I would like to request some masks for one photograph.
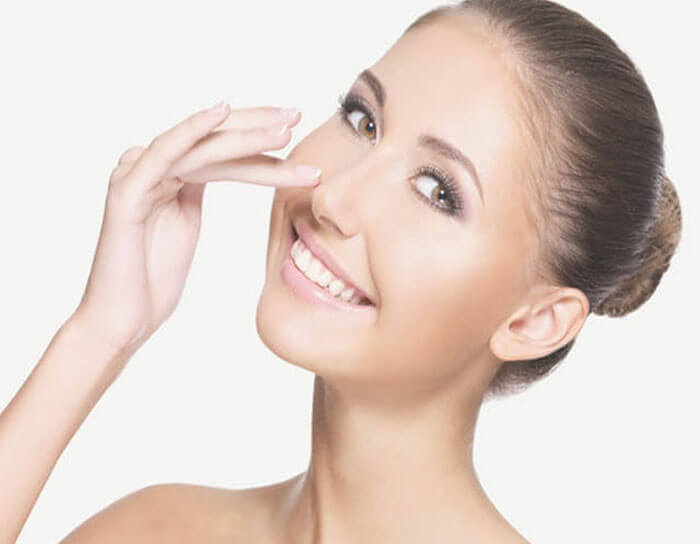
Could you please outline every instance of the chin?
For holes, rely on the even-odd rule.
[[[363,372],[361,367],[362,361],[368,361],[366,350],[367,342],[362,342],[362,333],[358,331],[354,333],[347,328],[347,323],[340,319],[335,324],[327,316],[315,314],[298,301],[295,296],[286,291],[286,286],[280,282],[266,281],[256,306],[256,331],[262,342],[276,355],[285,361],[325,377],[333,379],[358,379]],[[365,329],[365,339],[369,338],[370,331]]]

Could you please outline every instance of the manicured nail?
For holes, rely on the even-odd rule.
[[[209,111],[213,113],[222,113],[228,109],[229,105],[223,100],[209,108]]]
[[[296,165],[295,169],[295,173],[301,177],[307,178],[314,179],[318,178],[322,172],[322,170],[318,168],[305,165]]]
[[[272,136],[278,136],[284,133],[288,128],[288,124],[285,124],[280,127],[272,127],[267,129],[267,132]]]
[[[297,108],[282,108],[284,109],[280,109],[280,114],[286,119],[291,121],[298,114],[300,110]]]

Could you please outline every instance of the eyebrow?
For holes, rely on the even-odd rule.
[[[419,136],[418,141],[419,145],[428,148],[441,155],[460,164],[468,171],[478,190],[480,198],[483,205],[484,199],[482,185],[473,162],[457,148],[446,141],[434,135],[424,133]],[[383,85],[376,75],[368,69],[364,69],[357,77],[368,85],[381,109],[383,110],[387,99],[387,94]]]

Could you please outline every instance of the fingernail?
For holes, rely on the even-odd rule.
[[[297,108],[282,108],[284,109],[280,109],[280,113],[284,118],[288,120],[292,120],[299,112],[300,110]]]
[[[322,170],[318,168],[305,165],[296,165],[295,169],[295,173],[301,177],[307,178],[314,179],[318,178],[322,172]]]
[[[287,124],[284,124],[280,127],[274,127],[267,129],[267,132],[272,136],[278,136],[282,134],[287,130],[288,126]]]
[[[209,111],[213,113],[222,113],[228,109],[229,105],[223,100],[209,108]]]

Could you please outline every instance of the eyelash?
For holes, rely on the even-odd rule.
[[[447,190],[447,200],[451,203],[448,207],[442,206],[427,198],[413,186],[416,193],[432,207],[452,218],[462,218],[463,207],[458,194],[457,185],[452,176],[437,166],[430,164],[417,169],[411,178],[426,175],[432,178]],[[353,135],[360,139],[365,140],[348,119],[348,115],[355,110],[361,110],[376,127],[376,120],[371,107],[359,95],[349,92],[338,97],[338,111],[343,122]]]

